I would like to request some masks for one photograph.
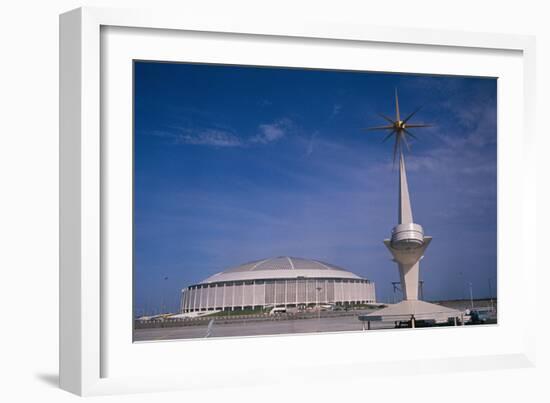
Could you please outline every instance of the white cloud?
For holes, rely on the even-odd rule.
[[[266,99],[262,99],[260,102],[260,106],[265,107],[271,106],[272,104],[272,102],[271,101]]]
[[[195,131],[187,129],[180,129],[176,132],[162,132],[158,131],[154,133],[157,136],[171,138],[175,144],[184,144],[201,145],[219,147],[243,147],[245,145],[240,138],[229,132],[216,129],[207,129]]]
[[[334,104],[336,105],[333,105],[333,109],[332,112],[331,117],[333,117],[339,114],[342,109],[342,105],[338,104]]]
[[[318,135],[318,133],[316,130],[310,137],[308,142],[307,144],[306,155],[309,156],[313,153],[314,149],[314,144],[315,140]]]
[[[208,130],[194,134],[187,134],[178,136],[176,142],[181,143],[199,145],[206,145],[220,147],[239,147],[244,145],[239,138],[230,133],[218,130]]]
[[[172,139],[174,144],[186,144],[219,147],[246,147],[252,144],[268,144],[279,140],[286,136],[292,125],[292,120],[283,118],[271,123],[259,124],[258,131],[254,136],[248,138],[240,137],[234,134],[229,130],[214,128],[203,128],[193,129],[177,127],[162,131],[158,130],[151,132],[154,136]]]
[[[288,119],[281,119],[275,122],[267,124],[260,124],[258,128],[259,132],[258,134],[250,138],[250,143],[256,143],[267,144],[272,142],[277,141],[284,137],[287,133],[291,125],[291,121]]]

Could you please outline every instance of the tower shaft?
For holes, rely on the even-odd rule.
[[[415,263],[411,264],[406,264],[398,263],[399,267],[401,286],[405,300],[418,300],[419,280],[419,260]]]
[[[409,224],[413,223],[412,209],[410,200],[406,172],[404,158],[403,154],[401,152],[400,156],[399,179],[399,189],[398,212],[398,224]]]
[[[419,262],[432,239],[431,237],[425,237],[422,226],[418,224],[414,223],[409,193],[404,156],[400,152],[399,161],[398,218],[398,224],[393,228],[391,239],[386,239],[384,242],[393,256],[394,261],[398,264],[401,286],[403,292],[404,300],[418,300],[419,276]]]

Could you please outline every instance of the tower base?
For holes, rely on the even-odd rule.
[[[434,304],[419,300],[404,300],[400,302],[366,315],[361,315],[360,320],[367,321],[408,321],[412,319],[417,320],[434,320],[437,322],[446,322],[450,319],[459,319],[464,314],[461,311]]]

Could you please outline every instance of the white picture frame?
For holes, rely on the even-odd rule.
[[[62,388],[80,395],[140,392],[218,386],[237,382],[244,385],[290,378],[293,372],[282,369],[301,369],[303,363],[279,359],[278,348],[289,348],[302,353],[302,359],[309,362],[307,377],[339,376],[367,376],[374,373],[401,374],[407,371],[444,371],[534,366],[535,312],[535,285],[527,280],[536,277],[536,256],[526,234],[535,233],[535,183],[532,179],[535,168],[533,133],[535,77],[535,39],[528,36],[374,27],[308,20],[300,24],[268,20],[217,20],[145,10],[123,10],[96,8],[82,8],[60,15],[60,384]],[[128,178],[126,171],[117,171],[109,161],[113,153],[128,146],[127,142],[111,143],[112,137],[102,137],[109,129],[110,106],[121,112],[121,125],[131,109],[131,97],[125,79],[121,87],[102,79],[102,73],[122,74],[116,65],[105,69],[103,33],[111,28],[131,37],[143,29],[161,34],[148,40],[143,37],[143,47],[157,45],[169,61],[179,33],[192,32],[195,39],[215,33],[216,41],[247,37],[262,45],[263,40],[275,45],[295,41],[302,46],[330,46],[335,51],[348,45],[361,53],[361,46],[370,44],[381,49],[394,46],[397,56],[388,54],[385,64],[392,62],[396,71],[416,71],[417,67],[398,65],[398,53],[402,51],[423,52],[467,52],[487,58],[510,54],[509,82],[510,92],[522,108],[516,116],[502,115],[499,103],[499,142],[503,118],[523,134],[503,142],[503,148],[499,150],[499,309],[508,316],[499,316],[499,326],[476,329],[459,335],[460,339],[502,338],[503,343],[484,355],[482,348],[469,350],[460,345],[455,349],[436,344],[440,338],[450,342],[459,338],[450,333],[459,329],[369,334],[370,341],[389,348],[405,336],[419,345],[434,346],[432,350],[416,354],[395,347],[391,353],[379,348],[366,359],[352,355],[366,336],[360,332],[347,335],[284,336],[133,345],[127,336],[131,318],[122,315],[127,306],[116,306],[109,294],[126,280],[131,285],[127,270],[115,279],[109,271],[109,244],[116,236],[116,227],[128,233],[132,221],[114,221],[110,197],[112,177]],[[511,276],[515,276],[525,321],[519,330],[507,319],[517,312],[505,303],[514,291],[510,285]],[[241,361],[231,368],[221,365],[215,370],[200,363],[196,356],[205,354]],[[257,353],[268,344],[271,366],[261,373],[254,370],[261,367]],[[502,199],[501,175],[511,180],[503,190],[516,190],[513,200]],[[135,354],[149,371],[133,370]],[[330,350],[321,360],[316,354],[320,342]],[[330,346],[340,345],[346,340],[339,356],[332,355]],[[229,55],[216,55],[206,61],[227,62]],[[244,348],[251,350],[248,354],[231,355],[231,350]],[[502,222],[502,214],[516,212],[511,222]],[[510,262],[510,270],[502,274],[503,257]],[[178,370],[178,360],[186,356],[186,369]],[[487,75],[496,68],[489,63],[481,72]],[[246,50],[235,50],[245,65]],[[305,64],[324,63],[311,56]],[[135,57],[120,48],[119,57]],[[104,96],[110,91],[115,96],[106,103]],[[197,52],[194,61],[209,58]],[[433,56],[426,56],[434,61],[433,73],[439,73]],[[127,286],[120,299],[128,301]],[[273,63],[266,54],[265,63]],[[130,182],[121,189],[131,189]]]

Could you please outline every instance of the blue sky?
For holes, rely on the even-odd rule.
[[[363,132],[362,128],[386,123],[376,113],[394,116],[394,89],[398,88],[402,117],[423,104],[423,109],[412,119],[417,123],[432,123],[435,127],[413,131],[419,140],[413,142],[406,159],[414,219],[434,238],[421,264],[425,299],[465,298],[468,294],[468,283],[472,281],[475,298],[489,295],[489,280],[496,295],[496,79],[254,67],[135,62],[135,69],[134,296],[136,313],[157,309],[163,304],[176,309],[180,289],[227,268],[256,259],[284,255],[318,259],[338,265],[376,282],[378,300],[392,300],[391,281],[398,281],[398,271],[382,241],[389,235],[397,219],[397,171],[392,168],[392,142],[382,143],[382,132]]]

